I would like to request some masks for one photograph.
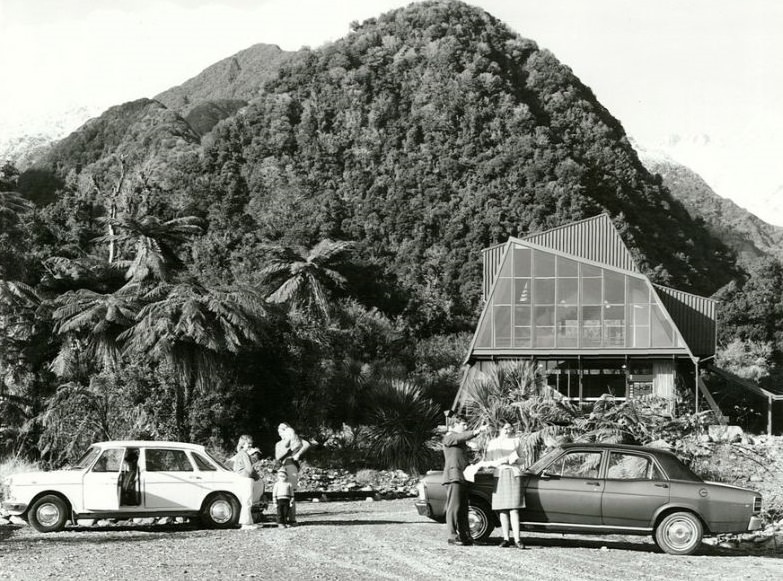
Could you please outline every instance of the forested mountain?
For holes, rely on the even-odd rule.
[[[766,223],[763,219],[756,216],[741,208],[731,200],[718,196],[702,178],[692,170],[666,157],[643,151],[640,154],[641,161],[649,171],[662,177],[663,183],[671,192],[673,196],[682,202],[692,215],[703,219],[711,233],[737,252],[738,256],[744,260],[759,258],[765,255],[770,255],[783,260],[783,228]]]
[[[14,412],[53,451],[92,435],[63,433],[65,403],[100,397],[117,421],[94,424],[137,436],[142,424],[150,435],[226,444],[239,430],[263,435],[281,418],[303,419],[314,428],[364,424],[394,426],[394,441],[417,441],[440,411],[429,400],[448,406],[456,388],[461,360],[481,306],[481,249],[509,238],[607,212],[644,271],[656,282],[708,296],[720,290],[725,300],[740,305],[746,276],[736,263],[736,256],[641,163],[621,125],[566,65],[482,10],[453,0],[416,3],[358,24],[345,38],[315,50],[286,53],[258,44],[153,100],[145,99],[114,107],[60,142],[22,175],[5,166],[2,190],[14,217],[0,247],[9,264],[0,273],[1,321],[14,321],[0,348],[2,372],[25,403]],[[782,313],[758,310],[748,322],[748,309],[735,308],[726,328],[743,328],[743,338],[773,341],[778,357]],[[780,276],[757,290],[767,297],[779,292]],[[390,436],[380,428],[372,432],[381,446]],[[768,282],[775,263],[757,271]],[[399,435],[405,425],[412,440]]]

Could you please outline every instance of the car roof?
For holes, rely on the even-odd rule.
[[[204,451],[204,446],[196,444],[171,441],[134,440],[114,440],[110,441],[95,442],[92,446],[107,447],[115,446],[122,447],[157,448],[177,448]]]
[[[577,448],[584,449],[590,449],[636,451],[649,453],[658,456],[666,455],[667,456],[675,456],[671,451],[661,448],[628,444],[602,443],[577,443],[569,443],[561,445],[560,448],[565,449]]]

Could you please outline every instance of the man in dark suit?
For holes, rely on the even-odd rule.
[[[443,484],[447,487],[446,502],[446,520],[449,544],[473,545],[473,541],[469,531],[468,512],[467,483],[464,476],[464,471],[467,465],[467,441],[486,430],[488,426],[482,426],[476,430],[467,430],[467,423],[464,417],[458,416],[453,419],[447,432],[443,438],[443,448],[445,461],[443,475]]]

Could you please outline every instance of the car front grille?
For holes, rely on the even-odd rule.
[[[756,496],[754,499],[753,512],[756,513],[760,513],[762,509],[762,499],[760,496]]]

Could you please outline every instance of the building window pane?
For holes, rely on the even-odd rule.
[[[505,278],[499,278],[496,284],[493,297],[493,301],[495,305],[511,305],[511,292],[513,279]]]
[[[652,307],[652,346],[657,347],[672,346],[674,342],[674,333],[671,322],[665,316],[660,306],[654,304]]]
[[[514,347],[531,347],[531,307],[520,306],[514,308]]]
[[[582,347],[601,347],[602,326],[601,321],[601,306],[582,307]]]
[[[536,305],[549,304],[554,304],[555,300],[555,279],[534,279],[534,300]]]
[[[602,300],[601,285],[602,282],[600,278],[582,278],[582,304],[593,305],[601,304]]]
[[[578,279],[574,278],[557,278],[557,303],[560,304],[576,305],[578,301]]]
[[[531,250],[527,248],[523,248],[518,246],[513,247],[514,267],[514,277],[529,277],[531,274]]]
[[[604,284],[604,301],[613,304],[625,303],[625,276],[615,273],[609,271],[605,271]]]
[[[476,346],[480,348],[492,348],[491,318],[488,313],[483,320],[476,341]]]
[[[578,264],[576,261],[566,258],[558,256],[557,259],[557,275],[560,277],[578,277]]]
[[[554,327],[546,327],[536,326],[535,347],[540,348],[549,348],[554,347]]]
[[[646,304],[650,302],[649,291],[647,284],[643,281],[632,277],[628,277],[629,298],[628,303],[639,303]]]
[[[625,344],[625,305],[606,305],[604,311],[604,327],[605,335],[604,346],[611,347],[623,347]]]
[[[534,260],[534,277],[555,277],[555,255],[539,251],[536,250]]]
[[[554,306],[539,307],[537,306],[534,313],[535,319],[535,324],[534,345],[537,347],[554,347]]]
[[[586,264],[582,263],[580,264],[581,274],[582,277],[602,277],[602,269],[599,267],[593,266]]]
[[[501,348],[504,347],[509,347],[511,344],[511,307],[507,306],[495,306],[493,311],[494,319],[495,343],[495,347]]]
[[[558,306],[556,310],[556,341],[557,347],[578,347],[579,330],[578,317],[578,311],[577,307],[562,307]]]
[[[514,300],[516,304],[529,304],[531,300],[531,280],[528,278],[516,278],[514,281]]]
[[[633,337],[632,347],[641,348],[646,348],[650,346],[650,331],[649,322],[650,312],[649,305],[635,304],[631,306],[631,337]]]

